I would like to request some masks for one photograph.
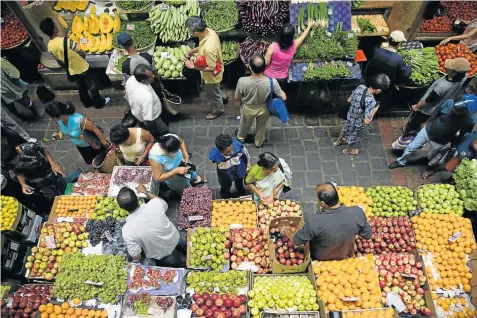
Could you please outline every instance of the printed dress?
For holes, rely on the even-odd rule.
[[[351,102],[349,110],[347,116],[347,120],[344,125],[343,130],[343,137],[349,145],[351,144],[362,141],[366,134],[365,128],[364,119],[370,117],[374,108],[376,107],[376,101],[373,94],[369,93],[365,85],[360,85],[352,92],[351,97]],[[365,102],[364,113],[361,104],[362,94],[366,92]]]

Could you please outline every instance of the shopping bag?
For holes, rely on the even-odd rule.
[[[286,107],[285,103],[281,97],[279,97],[273,98],[273,82],[272,78],[269,78],[270,84],[270,97],[268,103],[268,108],[271,114],[279,118],[283,123],[287,123],[290,119],[288,111]]]

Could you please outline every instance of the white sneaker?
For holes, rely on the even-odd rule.
[[[105,105],[109,103],[111,99],[110,97],[106,97],[105,100]]]
[[[241,119],[241,116],[237,116],[236,119],[239,120]]]

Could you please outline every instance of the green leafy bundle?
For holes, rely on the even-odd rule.
[[[412,68],[411,80],[416,84],[420,86],[427,86],[440,77],[439,70],[438,60],[437,56],[433,47],[429,47],[427,48],[419,49],[401,50],[397,51],[403,58],[407,65]]]
[[[218,32],[222,32],[230,30],[234,28],[238,21],[239,13],[236,1],[230,0],[212,0],[214,1],[203,3],[202,8],[203,14],[207,27],[208,27]]]
[[[334,62],[326,63],[326,62],[320,67],[313,63],[310,63],[304,75],[304,81],[311,81],[330,80],[334,78],[345,78],[350,77],[351,73],[342,62]]]
[[[473,211],[477,211],[477,159],[473,159],[463,158],[459,165],[455,171],[453,177],[456,183],[456,187],[461,199],[464,201],[464,206],[466,210]]]
[[[332,37],[342,45],[343,49],[346,57],[354,59],[358,45],[358,39],[356,35],[353,31],[342,31],[342,23],[339,23],[335,32]]]
[[[298,59],[304,59],[316,61],[323,60],[331,60],[344,58],[346,54],[344,49],[336,37],[327,35],[327,31],[324,29],[316,29],[311,32],[309,36],[305,39],[303,43],[297,50],[295,57]]]
[[[358,25],[360,29],[361,33],[372,33],[377,31],[376,26],[369,20],[371,19],[363,18],[359,18],[358,16],[357,21]]]

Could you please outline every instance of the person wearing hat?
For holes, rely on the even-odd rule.
[[[132,39],[130,35],[126,32],[121,32],[118,36],[117,40],[119,45],[120,45],[127,51],[128,55],[126,60],[122,64],[122,72],[127,75],[132,76],[135,69],[138,65],[142,64],[151,66],[154,71],[155,67],[153,63],[153,58],[149,53],[145,52],[138,52],[135,47]]]
[[[375,76],[382,73],[386,74],[391,81],[391,85],[404,83],[410,76],[412,71],[410,67],[406,65],[402,57],[397,53],[397,49],[400,44],[407,41],[402,31],[397,30],[390,33],[388,40],[387,46],[385,47],[376,48],[373,56],[366,68],[364,74],[366,82],[368,78]]]
[[[412,142],[407,146],[402,156],[395,161],[389,164],[389,169],[394,169],[400,167],[404,167],[408,162],[420,159],[415,153],[427,143],[429,144],[428,159],[432,158],[445,147],[449,142],[453,142],[457,133],[462,136],[471,131],[477,122],[477,117],[474,115],[477,111],[477,97],[473,94],[466,94],[461,98],[449,99],[443,103],[440,107],[436,108],[433,114],[426,124],[419,132]]]
[[[459,91],[466,80],[467,79],[466,74],[470,68],[470,64],[468,60],[464,58],[457,58],[453,59],[447,59],[445,62],[446,75],[436,80],[429,88],[418,103],[412,106],[412,112],[409,120],[403,129],[404,134],[411,134],[416,135],[422,124],[430,118],[436,108],[441,105],[447,100],[451,98]]]

